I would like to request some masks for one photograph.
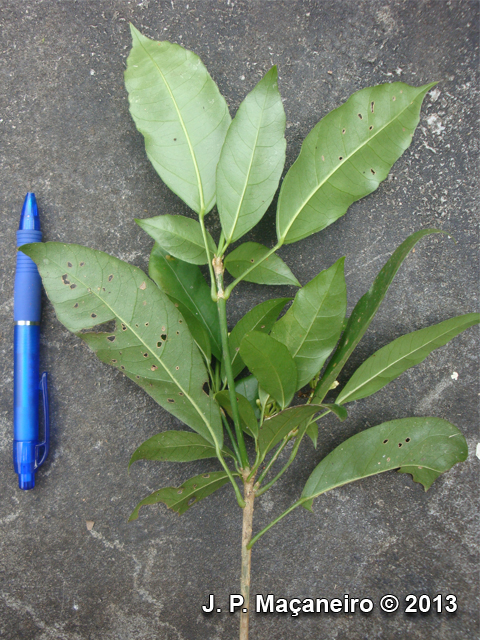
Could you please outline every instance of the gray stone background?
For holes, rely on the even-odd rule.
[[[417,85],[438,79],[438,88],[427,96],[415,140],[377,192],[352,206],[347,215],[319,234],[280,251],[303,284],[345,254],[350,311],[395,247],[411,232],[430,226],[449,231],[457,243],[442,235],[423,240],[402,266],[375,320],[346,370],[348,374],[368,355],[399,335],[477,308],[476,80],[478,37],[478,3],[472,0],[432,1],[187,0],[25,1],[0,0],[1,335],[0,492],[0,637],[12,640],[199,640],[227,640],[238,636],[238,614],[202,615],[200,607],[212,592],[224,606],[230,593],[238,592],[241,513],[228,486],[180,517],[161,505],[143,510],[138,522],[126,523],[135,502],[160,486],[175,485],[200,472],[216,468],[213,460],[183,465],[138,463],[127,476],[128,457],[142,441],[157,432],[181,426],[178,422],[120,374],[100,363],[81,341],[62,328],[45,299],[42,344],[42,366],[50,372],[52,450],[32,492],[19,492],[11,464],[12,414],[12,326],[15,229],[25,193],[32,189],[38,197],[45,239],[80,243],[106,251],[146,269],[151,240],[134,224],[134,217],[186,212],[186,207],[163,185],[146,158],[142,139],[129,115],[122,75],[130,46],[129,20],[150,37],[178,42],[200,54],[234,112],[242,99],[274,62],[279,65],[279,83],[287,115],[288,169],[309,129],[324,115],[359,88],[396,79]],[[469,439],[470,459],[436,481],[427,494],[407,476],[389,473],[332,491],[316,502],[314,515],[298,509],[263,537],[253,550],[252,593],[273,594],[277,597],[371,597],[377,604],[372,615],[251,615],[252,640],[388,639],[471,639],[478,635],[476,516],[479,460],[475,457],[478,414],[478,331],[470,329],[373,397],[349,405],[349,419],[340,426],[333,417],[324,423],[316,452],[308,442],[285,478],[257,502],[254,527],[257,532],[297,498],[313,466],[345,437],[386,420],[414,415],[434,415],[453,421]],[[385,594],[457,594],[459,609],[457,614],[381,614],[377,601]],[[265,295],[264,288],[252,284],[237,288],[228,306],[231,326]],[[273,205],[251,239],[273,244],[275,215]],[[271,297],[292,293],[289,288],[271,288],[265,294]],[[212,214],[209,223],[213,234],[220,230]]]

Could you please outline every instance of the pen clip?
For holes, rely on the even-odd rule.
[[[49,411],[48,394],[47,372],[44,372],[40,378],[39,389],[42,395],[42,401],[44,417],[44,441],[36,445],[36,458],[35,469],[41,466],[47,457],[49,449],[50,437]],[[43,454],[39,460],[39,450],[43,447]]]

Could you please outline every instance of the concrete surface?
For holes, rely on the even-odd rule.
[[[280,252],[303,283],[345,254],[350,310],[395,247],[413,230],[433,226],[451,232],[457,244],[443,236],[423,240],[402,267],[376,319],[348,367],[349,372],[368,355],[398,335],[478,308],[476,80],[478,43],[478,3],[474,1],[310,1],[184,0],[26,1],[0,0],[1,53],[0,62],[1,343],[0,486],[0,637],[10,640],[227,640],[238,636],[238,614],[202,615],[201,606],[213,592],[221,605],[238,590],[241,513],[227,487],[179,517],[162,506],[146,509],[136,523],[126,524],[135,502],[159,486],[176,485],[198,472],[216,468],[214,461],[185,464],[137,464],[127,476],[128,456],[146,437],[180,425],[133,384],[99,362],[86,346],[61,326],[45,302],[41,360],[51,376],[52,451],[33,492],[19,492],[11,465],[12,409],[12,325],[15,228],[25,192],[35,190],[41,210],[45,239],[84,243],[146,268],[151,241],[133,222],[134,217],[185,212],[186,208],[161,182],[148,161],[128,110],[122,75],[130,45],[129,20],[149,36],[178,42],[198,52],[224,93],[233,114],[243,98],[273,62],[279,65],[279,82],[287,114],[288,168],[298,153],[302,139],[318,119],[363,86],[399,79],[417,85],[438,79],[438,89],[427,97],[413,144],[377,192],[352,206],[347,215],[323,232]],[[270,531],[253,550],[252,592],[285,597],[370,597],[376,604],[372,615],[252,615],[251,636],[254,640],[399,639],[465,640],[478,637],[477,532],[478,460],[475,456],[478,415],[478,331],[472,328],[371,398],[352,404],[348,421],[340,427],[333,417],[324,424],[317,451],[308,443],[284,480],[258,501],[254,526],[257,531],[296,500],[314,464],[345,437],[386,420],[413,415],[434,415],[453,421],[469,439],[470,459],[441,477],[427,494],[407,476],[390,473],[333,491],[316,502],[314,515],[299,509]],[[381,614],[377,601],[388,592],[402,599],[408,594],[456,594],[457,614]],[[260,286],[237,288],[229,309],[231,325],[264,296]],[[274,208],[249,239],[274,241]],[[283,288],[267,291],[272,297],[291,292]],[[219,226],[211,215],[210,229],[217,234]]]

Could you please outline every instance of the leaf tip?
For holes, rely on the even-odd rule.
[[[134,510],[129,517],[127,522],[131,522],[137,519],[138,519],[139,511],[139,507],[137,506]]]
[[[271,74],[274,79],[277,80],[278,76],[278,69],[276,64],[274,64],[269,70],[267,73],[268,75]]]
[[[129,22],[130,31],[132,36],[132,40],[135,35],[138,38],[143,35],[141,33],[137,28],[136,28],[132,22]]]

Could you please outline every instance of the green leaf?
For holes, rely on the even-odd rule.
[[[416,417],[391,421],[368,429],[350,438],[336,448],[319,463],[309,478],[302,493],[302,501],[306,500],[304,506],[310,507],[313,499],[331,489],[369,476],[396,469],[403,473],[412,473],[414,481],[422,483],[426,491],[438,476],[449,469],[458,462],[466,460],[468,453],[467,444],[461,432],[451,423],[435,417]]]
[[[337,398],[337,404],[354,401],[371,395],[396,378],[409,368],[419,364],[435,349],[444,345],[464,330],[480,322],[480,314],[472,313],[450,319],[435,325],[402,336],[376,352],[357,369]]]
[[[343,421],[347,414],[340,410],[343,408],[333,405],[325,405],[305,404],[300,406],[291,407],[265,420],[259,429],[258,446],[262,461],[270,450],[292,431],[310,419],[317,413],[325,409],[333,410],[340,416]]]
[[[336,403],[322,403],[317,405],[317,406],[330,411],[335,414],[338,419],[342,422],[348,418],[348,414],[344,407]]]
[[[260,414],[258,406],[256,402],[259,396],[258,381],[252,374],[236,382],[235,387],[236,391],[247,399],[252,407],[255,413],[256,418],[259,418]]]
[[[246,430],[248,434],[255,438],[258,436],[258,423],[252,406],[246,397],[237,392],[236,396],[238,405],[241,423],[244,430]],[[231,404],[228,390],[226,390],[216,393],[215,398],[221,407],[223,407],[230,417],[233,418]]]
[[[355,93],[341,106],[328,114],[316,125],[303,142],[299,156],[288,172],[282,184],[277,209],[277,234],[279,241],[287,244],[295,242],[325,228],[344,214],[352,203],[374,191],[387,176],[391,167],[408,147],[419,120],[420,109],[424,96],[436,83],[431,83],[418,88],[397,82],[363,89]]]
[[[412,234],[397,248],[377,276],[369,291],[361,297],[353,310],[341,339],[323,374],[315,393],[315,401],[321,401],[334,383],[346,362],[369,326],[400,266],[411,250],[421,238],[432,233],[444,233],[434,229],[424,229]]]
[[[163,181],[190,207],[198,213],[208,213],[215,204],[215,180],[216,168],[227,131],[231,121],[226,102],[198,56],[176,44],[165,41],[159,42],[146,38],[131,24],[132,49],[128,58],[125,74],[125,84],[129,95],[130,111],[137,128],[144,136],[147,155]]]
[[[207,258],[200,224],[195,220],[179,215],[171,216],[167,214],[146,219],[136,219],[137,224],[147,233],[166,251],[171,255],[186,262],[198,265],[208,264],[217,249],[210,234],[206,231],[210,254]]]
[[[220,360],[222,352],[219,322],[217,308],[211,297],[210,289],[197,266],[186,263],[171,256],[156,243],[152,250],[149,265],[149,275],[177,306],[183,314],[185,308],[201,323],[207,332],[209,337],[213,354]],[[185,318],[188,324],[188,317],[186,313]],[[195,327],[190,330],[195,334]]]
[[[318,434],[319,428],[317,422],[313,422],[308,425],[308,426],[306,430],[306,433],[310,438],[312,442],[315,449],[317,448]]]
[[[240,238],[258,223],[268,208],[276,191],[285,161],[286,141],[284,137],[286,118],[277,84],[277,70],[275,65],[247,96],[240,106],[236,115],[229,128],[221,154],[217,169],[217,206],[225,238],[229,244]]]
[[[203,323],[196,317],[183,305],[173,298],[169,298],[175,303],[185,320],[195,342],[202,354],[206,363],[210,364],[212,356],[212,348],[209,334]]]
[[[254,374],[262,388],[276,400],[282,409],[289,405],[295,393],[297,376],[295,363],[287,348],[276,340],[264,333],[253,331],[242,338],[240,346],[240,354],[250,371]]]
[[[264,260],[264,256],[271,251],[263,245],[255,242],[248,242],[242,244],[225,257],[224,263],[226,270],[235,278],[240,278],[243,280],[254,283],[268,285],[291,285],[300,286],[300,284],[287,265],[274,253]],[[244,276],[245,271],[250,268],[256,263],[261,263]]]
[[[245,366],[240,356],[239,349],[240,343],[244,336],[251,331],[260,331],[266,333],[270,332],[278,316],[286,304],[292,298],[279,298],[277,299],[271,299],[257,305],[247,313],[235,326],[229,336],[229,350],[231,355],[233,375],[235,377],[240,373]]]
[[[129,522],[137,519],[141,506],[156,504],[160,502],[164,503],[167,507],[175,511],[181,515],[194,504],[207,497],[224,485],[228,483],[229,479],[225,471],[216,471],[218,472],[205,473],[194,477],[186,481],[179,487],[167,487],[156,491],[139,502],[129,518]]]
[[[129,467],[136,461],[140,460],[159,461],[186,462],[207,458],[211,458],[216,457],[216,452],[214,447],[206,440],[196,433],[184,431],[168,431],[155,435],[144,442],[135,450],[129,462]],[[223,455],[232,455],[228,450],[223,450]]]
[[[107,333],[92,332],[79,334],[104,362],[112,365],[143,388],[158,403],[201,435],[220,450],[223,440],[223,429],[218,406],[213,399],[202,390],[209,381],[202,358],[180,313],[168,298],[141,270],[104,253],[77,245],[48,242],[25,245],[21,249],[37,263],[46,290],[59,319],[70,331],[78,332],[115,319],[116,329]]]
[[[340,337],[346,310],[347,296],[344,275],[344,258],[340,258],[332,267],[323,271],[297,292],[293,303],[286,313],[274,326],[271,336],[287,347],[296,364],[298,373],[297,389],[302,388],[318,374]]]

